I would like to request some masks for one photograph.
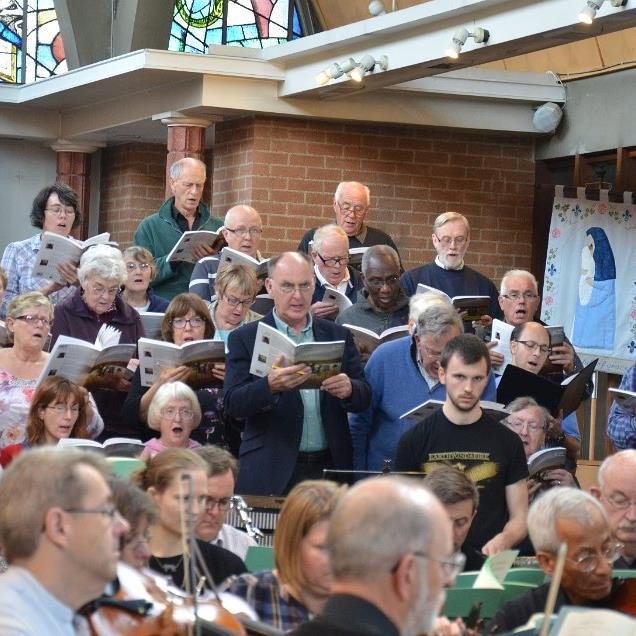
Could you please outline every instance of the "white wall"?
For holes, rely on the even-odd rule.
[[[29,220],[29,216],[33,199],[40,189],[56,180],[56,153],[42,144],[20,140],[0,139],[0,254],[9,242],[24,239],[36,233]]]

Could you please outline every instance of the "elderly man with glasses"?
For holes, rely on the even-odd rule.
[[[636,449],[626,449],[606,458],[601,465],[598,472],[598,486],[594,486],[589,490],[601,503],[606,511],[614,538],[622,544],[620,556],[614,565],[615,569],[636,569]]]
[[[259,249],[262,235],[262,220],[257,210],[248,205],[240,204],[230,208],[226,213],[221,233],[230,248],[261,261],[262,259]],[[211,301],[212,297],[216,295],[215,286],[215,281],[220,262],[218,254],[200,259],[195,266],[190,279],[189,291],[196,294],[206,301]]]
[[[268,262],[269,275],[266,281],[267,290],[274,300],[274,309],[261,320],[286,335],[297,343],[345,340],[340,373],[324,380],[319,389],[302,389],[312,371],[310,366],[305,364],[290,365],[281,355],[266,378],[249,373],[259,323],[253,322],[233,330],[229,336],[224,388],[226,412],[233,417],[245,420],[239,454],[241,464],[237,481],[237,491],[244,494],[275,495],[285,494],[300,480],[321,478],[323,468],[348,469],[352,468],[352,447],[347,418],[347,411],[357,412],[367,408],[370,398],[370,389],[364,377],[359,355],[348,330],[323,319],[313,317],[309,311],[314,288],[314,273],[308,255],[297,252],[286,252]]]
[[[386,233],[379,229],[366,225],[366,220],[370,207],[370,189],[365,185],[358,182],[341,182],[337,187],[333,200],[333,206],[336,222],[347,234],[349,242],[349,248],[367,247],[375,245],[387,245],[391,247],[397,252],[397,248],[391,237]],[[309,253],[311,248],[310,243],[314,238],[315,228],[308,231],[301,240],[298,247],[299,251]]]
[[[362,284],[360,273],[348,264],[349,260],[349,246],[347,234],[340,226],[331,223],[316,230],[311,248],[311,256],[314,262],[315,287],[310,310],[314,316],[334,320],[339,311],[339,306],[331,302],[323,301],[325,290],[333,289],[345,295],[351,302],[355,302],[356,295]]]
[[[612,579],[613,563],[620,554],[621,546],[612,537],[606,513],[601,504],[589,494],[575,488],[553,488],[535,501],[530,508],[528,516],[528,528],[540,567],[548,576],[552,576],[556,569],[559,546],[565,544],[567,549],[563,571],[554,611],[558,612],[564,605],[601,608],[613,608],[613,601],[621,591],[624,581]],[[551,583],[546,583],[505,604],[486,628],[486,633],[497,634],[510,631],[526,623],[534,613],[543,613]]]
[[[417,292],[417,285],[421,283],[442,291],[451,297],[458,296],[490,296],[490,317],[500,318],[501,314],[497,301],[497,290],[492,281],[477,271],[465,265],[464,258],[470,243],[470,227],[467,217],[457,212],[449,211],[439,215],[434,221],[432,237],[433,245],[437,253],[435,260],[404,273],[401,278],[401,286],[409,297]],[[465,321],[465,331],[472,332],[473,328],[471,321]]]

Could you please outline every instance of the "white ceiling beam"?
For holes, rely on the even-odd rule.
[[[286,71],[280,92],[280,97],[295,97],[302,95],[345,97],[358,87],[346,75],[324,86],[318,86],[315,76],[334,62],[340,63],[352,56],[357,62],[365,53],[374,56],[387,55],[389,70],[370,73],[365,78],[365,90],[371,90],[551,47],[575,41],[604,33],[636,26],[636,9],[633,2],[622,8],[615,8],[605,2],[591,27],[578,22],[578,12],[585,0],[432,0],[426,3],[301,39],[264,52],[265,59],[285,64]],[[490,38],[487,44],[477,44],[469,37],[457,61],[446,57],[444,52],[458,29],[465,27],[469,30],[477,26],[489,29]]]

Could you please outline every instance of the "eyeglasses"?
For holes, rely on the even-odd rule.
[[[420,341],[420,344],[419,342],[421,348],[424,352],[427,357],[435,359],[439,359],[441,356],[442,352],[433,350],[424,344]]]
[[[509,417],[502,419],[502,423],[503,423],[510,428],[516,430],[521,430],[525,425],[530,430],[536,431],[540,431],[545,429],[545,425],[541,423],[535,422],[529,422]]]
[[[183,318],[176,318],[171,321],[172,328],[180,329],[184,329],[187,323],[192,329],[197,328],[203,325],[205,321],[200,317],[196,316],[189,319]]]
[[[465,566],[466,558],[463,553],[456,553],[447,559],[442,559],[431,557],[425,551],[410,551],[414,556],[434,561],[440,564],[449,583],[453,583],[458,575],[461,573]],[[391,570],[395,571],[399,565],[399,561]]]
[[[212,497],[207,497],[205,501],[205,507],[206,511],[212,511],[216,506],[222,512],[227,510],[231,507],[232,502],[230,497],[226,498],[216,499]]]
[[[241,227],[233,229],[225,227],[225,229],[230,232],[239,236],[249,236],[253,238],[259,237],[262,233],[262,228],[255,227],[247,228]]]
[[[386,285],[390,287],[395,286],[399,284],[399,275],[394,275],[383,279],[369,278],[365,281],[367,286],[373,289],[380,289]]]
[[[138,269],[142,272],[144,272],[150,268],[150,264],[149,263],[127,262],[126,265],[127,270],[131,272],[136,270],[137,269]]]
[[[304,282],[297,285],[287,282],[282,282],[284,283],[277,284],[281,292],[285,295],[290,295],[297,291],[303,294],[312,292],[313,287],[311,282]]]
[[[321,260],[326,266],[333,267],[341,265],[341,264],[345,266],[349,263],[349,256],[335,257],[328,258],[324,258],[320,253],[316,252],[316,253]]]
[[[546,345],[542,345],[532,340],[518,340],[514,341],[524,345],[528,350],[533,351],[538,347],[541,353],[549,353],[551,350],[550,346]]]
[[[524,292],[523,294],[516,292],[512,292],[507,294],[501,294],[502,297],[515,302],[522,298],[527,301],[531,301],[540,298],[538,294],[531,292]]]
[[[97,514],[102,515],[108,517],[111,523],[118,521],[125,521],[121,515],[116,507],[110,505],[110,507],[95,509],[90,509],[72,508],[64,509],[65,512],[72,514]]]
[[[581,573],[589,573],[593,571],[598,567],[600,559],[605,560],[608,564],[613,564],[620,555],[624,547],[623,543],[615,542],[600,549],[600,556],[598,552],[580,555],[577,559],[568,559]]]
[[[115,297],[119,290],[119,287],[106,288],[99,286],[94,286],[89,288],[89,292],[96,296],[103,297],[101,296]]]
[[[61,216],[72,216],[76,213],[75,209],[70,207],[55,206],[50,208],[45,208],[45,212],[49,213],[50,215]]]
[[[454,237],[446,236],[438,237],[440,236],[435,235],[438,241],[444,246],[448,246],[454,243],[458,246],[462,246],[467,240],[467,237],[463,236],[458,236]]]
[[[336,204],[342,213],[351,213],[357,216],[361,215],[368,210],[368,206],[359,205],[353,205],[348,202],[341,203],[336,200]]]
[[[224,294],[223,298],[231,307],[236,308],[240,306],[242,310],[244,308],[246,309],[253,305],[256,300],[252,297],[247,299],[241,300],[237,298],[229,296]]]
[[[162,416],[168,419],[173,420],[178,417],[184,421],[189,421],[194,418],[194,414],[192,410],[187,408],[182,408],[166,407],[160,410]]]
[[[32,326],[41,325],[47,327],[52,324],[52,320],[48,318],[44,318],[34,315],[28,314],[26,315],[18,316],[13,319],[23,321]]]
[[[79,405],[68,406],[63,404],[55,404],[57,405],[52,405],[45,407],[53,411],[58,415],[64,415],[68,412],[75,416],[79,414],[80,410]]]
[[[606,497],[609,502],[614,509],[619,510],[626,510],[632,506],[636,506],[636,500],[632,500],[628,498],[621,494],[614,494]]]

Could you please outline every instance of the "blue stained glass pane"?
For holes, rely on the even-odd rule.
[[[220,28],[208,29],[206,36],[206,45],[211,45],[222,44],[222,28],[218,27]]]
[[[302,37],[302,28],[300,22],[298,11],[296,6],[294,6],[292,17],[292,38],[295,39]]]
[[[49,69],[53,69],[57,64],[53,57],[50,46],[46,45],[39,44],[37,48],[36,58],[38,63]]]
[[[295,0],[226,0],[176,0],[169,50],[198,50],[204,53],[206,45],[219,44],[225,41],[229,44],[262,48],[286,42],[288,33],[292,32],[292,37],[297,38],[303,35]],[[288,24],[290,1],[295,4],[291,16],[291,24]],[[223,38],[222,15],[224,13],[227,24]],[[175,24],[183,25],[180,30],[175,28]]]

